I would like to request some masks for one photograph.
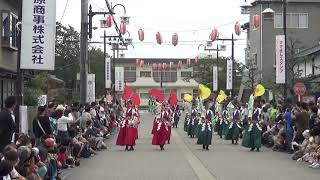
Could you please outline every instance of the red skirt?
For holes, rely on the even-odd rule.
[[[168,131],[167,131],[164,123],[162,123],[160,128],[158,131],[157,128],[154,132],[152,141],[152,145],[164,145],[167,139]]]
[[[153,126],[151,134],[155,134],[153,133],[157,130],[158,124],[156,120],[154,120]]]
[[[135,140],[136,140],[138,135],[137,134],[137,129],[133,127],[128,127],[127,130],[125,140],[125,145],[131,146],[135,145]]]
[[[171,131],[172,127],[170,126],[168,126],[167,136],[167,140],[169,140],[170,142],[171,136]]]
[[[116,145],[123,146],[125,145],[125,140],[127,132],[126,127],[121,128],[123,127],[121,127],[119,131],[116,143]]]

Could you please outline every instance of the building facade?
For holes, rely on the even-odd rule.
[[[1,19],[0,26],[1,30],[0,45],[0,109],[3,108],[4,100],[9,96],[14,95],[15,87],[15,83],[17,68],[17,30],[16,25],[18,21],[17,10],[18,0],[0,0],[0,11]]]
[[[262,83],[268,88],[270,83],[275,83],[275,39],[276,35],[283,35],[283,5],[282,0],[257,0],[252,3],[250,10],[250,22],[248,28],[248,46],[246,50],[246,63],[253,63],[261,72],[259,79],[263,79]],[[287,0],[287,44],[289,46],[294,44],[294,50],[297,54],[301,51],[312,47],[320,41],[320,24],[318,19],[320,16],[320,0]],[[253,15],[260,15],[260,20],[261,22],[259,27],[255,29],[253,27]],[[274,11],[273,15],[263,13],[268,7]]]
[[[163,70],[153,69],[152,66],[153,63],[166,63],[169,65],[170,62],[177,63],[186,59],[144,59],[144,65],[140,66],[135,64],[136,59],[126,58],[116,59],[116,67],[124,67],[124,78],[127,83],[133,90],[135,92],[139,94],[141,99],[141,105],[148,105],[149,96],[148,91],[151,89],[158,89],[163,91],[166,99],[167,99],[171,91],[175,91],[177,94],[179,100],[181,100],[184,94],[187,93],[193,94],[197,92],[198,84],[194,79],[189,79],[192,77],[193,69],[188,67],[185,64],[180,67],[182,68],[167,68]]]

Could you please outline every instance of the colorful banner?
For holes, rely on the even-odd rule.
[[[50,0],[51,1],[39,0],[23,0],[22,15],[21,54],[21,69],[44,70],[54,70],[55,60],[55,48],[56,26],[56,1]]]
[[[106,57],[105,62],[105,88],[111,88],[111,82],[112,84],[111,77],[111,59],[110,57]]]
[[[276,45],[275,49],[276,53],[276,83],[279,84],[284,84],[285,82],[285,63],[286,58],[285,51],[285,36],[283,35],[277,35],[276,38]]]
[[[212,88],[213,86],[213,91],[218,91],[218,67],[217,66],[213,66],[213,81]]]
[[[95,102],[95,74],[87,74],[87,91],[86,102],[91,103],[91,102]]]
[[[115,67],[115,91],[123,91],[124,89],[124,67]]]
[[[232,59],[227,59],[227,78],[226,89],[228,90],[232,90],[233,86],[232,88],[233,78],[233,63]]]

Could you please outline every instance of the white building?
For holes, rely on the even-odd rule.
[[[148,91],[151,89],[158,89],[163,91],[167,100],[170,92],[174,90],[177,94],[179,100],[182,100],[183,94],[188,93],[192,94],[197,92],[198,84],[193,78],[187,81],[184,79],[192,77],[193,69],[187,67],[186,63],[186,59],[141,59],[145,62],[143,66],[136,65],[136,59],[130,58],[121,58],[116,60],[116,67],[124,67],[124,78],[127,83],[133,90],[135,92],[139,94],[141,99],[141,105],[147,105],[149,97]],[[176,65],[177,65],[179,61],[183,61],[184,63],[181,68],[167,68],[164,70],[153,69],[152,66],[153,63],[166,63],[168,66],[171,61]],[[162,89],[161,86],[161,80],[162,82]]]

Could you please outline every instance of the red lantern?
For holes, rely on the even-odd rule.
[[[140,60],[140,66],[141,68],[144,64],[144,60]]]
[[[163,63],[158,63],[158,69],[161,70],[163,65],[161,64]]]
[[[135,64],[138,65],[140,65],[140,59],[136,59],[136,60]]]
[[[156,70],[158,66],[157,65],[156,63],[153,63],[152,68],[154,70]]]
[[[160,46],[162,43],[162,37],[160,33],[161,32],[157,32],[156,37],[157,42]]]
[[[260,16],[258,15],[254,15],[253,18],[253,25],[254,29],[257,29],[260,25]]]
[[[138,32],[139,39],[141,42],[144,41],[144,31],[140,28]]]
[[[120,32],[123,36],[126,32],[126,24],[125,23],[121,23],[120,26]]]
[[[176,33],[174,33],[172,37],[172,43],[175,47],[178,43],[178,34]]]
[[[219,33],[217,29],[215,28],[214,28],[211,33],[210,36],[210,38],[212,42],[218,39]]]
[[[236,22],[234,29],[235,27],[235,34],[239,36],[241,33],[241,24],[238,22]]]
[[[106,27],[108,28],[112,27],[113,21],[113,19],[111,15],[109,15],[106,19]]]

